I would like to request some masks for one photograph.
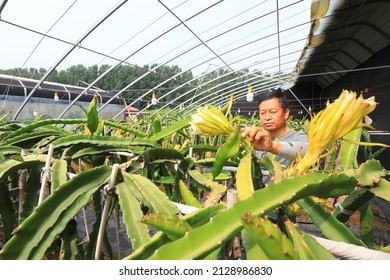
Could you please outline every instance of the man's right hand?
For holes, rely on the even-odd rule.
[[[271,137],[268,131],[267,131],[260,127],[247,127],[241,129],[241,136],[244,137],[249,137],[250,140],[253,144],[255,149],[257,150],[270,152],[274,154],[279,154],[281,150],[281,147],[279,143],[275,141],[272,141]]]

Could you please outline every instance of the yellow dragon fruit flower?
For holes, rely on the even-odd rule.
[[[325,109],[319,112],[310,122],[308,133],[308,149],[304,157],[296,164],[295,169],[296,174],[302,174],[310,168],[315,163],[316,163],[322,153],[328,146],[344,136],[351,131],[363,126],[364,126],[362,121],[365,116],[375,109],[376,103],[373,98],[365,100],[361,95],[356,99],[356,92],[348,92],[347,90],[343,90],[338,99],[337,99]]]
[[[197,113],[192,115],[192,120],[191,125],[194,134],[200,134],[208,136],[217,135],[229,135],[234,129],[230,123],[227,118],[221,111],[214,107],[210,106],[205,106],[197,109]]]

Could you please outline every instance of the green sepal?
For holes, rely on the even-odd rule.
[[[226,140],[218,150],[216,153],[215,159],[212,172],[213,178],[217,177],[217,176],[221,171],[223,167],[228,159],[234,157],[239,151],[239,149],[241,141],[241,135],[240,126],[237,126],[234,130],[234,131],[230,133]]]
[[[225,115],[229,114],[233,103],[233,94],[230,94],[229,101],[219,110]]]
[[[93,134],[96,132],[96,131],[99,125],[99,117],[97,109],[97,99],[96,95],[95,95],[90,103],[88,108],[87,121],[87,126],[92,135]]]
[[[357,151],[359,146],[357,144],[353,144],[346,141],[342,141],[341,146],[341,159],[340,163],[343,170],[345,170],[351,168],[356,167],[356,163]],[[356,142],[360,140],[362,133],[362,129],[360,126],[360,128],[353,130],[343,137],[343,139],[346,139],[351,140]]]

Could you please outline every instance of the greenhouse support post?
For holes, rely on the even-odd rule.
[[[43,170],[43,174],[42,179],[41,186],[38,203],[38,207],[40,205],[44,198],[45,191],[46,189],[46,185],[49,178],[50,170],[50,166],[51,160],[53,153],[54,149],[54,145],[52,144],[50,144],[46,160],[45,166]]]
[[[242,258],[241,249],[241,244],[240,240],[237,235],[234,235],[225,245],[225,255],[226,259],[234,260],[233,259],[239,260]],[[236,190],[231,188],[227,190],[227,209],[231,208],[238,200],[238,194]]]
[[[24,201],[25,194],[26,178],[27,170],[25,169],[21,170],[19,170],[19,179],[18,183],[19,191],[19,212],[18,210],[19,216],[19,220],[20,218],[20,214],[22,210],[22,206]]]
[[[104,187],[105,202],[103,208],[101,221],[98,234],[96,247],[95,256],[95,260],[99,260],[100,258],[100,252],[102,247],[104,234],[105,231],[112,198],[112,193],[114,190],[115,186],[115,182],[119,167],[118,163],[112,166],[112,170],[110,179],[109,184]]]

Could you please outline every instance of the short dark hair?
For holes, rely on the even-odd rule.
[[[287,100],[282,90],[280,89],[276,89],[278,90],[272,90],[271,92],[267,92],[260,95],[260,100],[259,98],[258,107],[264,101],[269,100],[273,98],[278,98],[282,109],[285,110],[289,108]]]

